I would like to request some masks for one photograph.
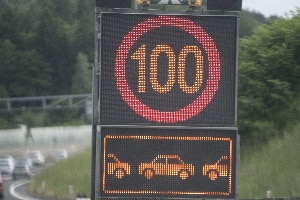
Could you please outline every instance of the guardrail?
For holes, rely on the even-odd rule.
[[[90,104],[91,104],[92,100],[92,94],[77,94],[73,95],[65,95],[49,96],[27,97],[5,98],[0,98],[0,112],[25,111],[23,110],[36,110],[41,109],[39,110],[54,109],[72,109],[76,108],[85,107]]]

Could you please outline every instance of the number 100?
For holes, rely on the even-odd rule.
[[[203,77],[203,57],[200,49],[196,46],[186,46],[182,48],[177,59],[173,50],[169,45],[159,44],[151,51],[150,60],[150,83],[153,90],[159,93],[166,93],[170,91],[176,82],[176,60],[178,64],[177,82],[180,88],[183,92],[188,94],[192,94],[196,92],[201,88]],[[146,91],[146,45],[141,45],[134,53],[130,58],[134,60],[138,60],[138,92],[142,93]],[[167,80],[165,84],[161,85],[158,80],[158,57],[163,53],[167,56],[168,60]],[[188,84],[186,80],[186,60],[189,53],[193,54],[195,58],[195,80],[193,84]]]

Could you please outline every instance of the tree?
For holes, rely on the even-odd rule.
[[[14,95],[18,97],[27,96],[42,96],[48,94],[48,88],[51,87],[51,76],[52,71],[48,64],[41,58],[40,54],[38,54],[36,50],[28,50],[26,51],[22,51],[18,52],[17,62],[18,68],[12,78],[10,86],[10,91],[14,91]]]
[[[82,52],[87,55],[90,62],[93,62],[92,58],[94,58],[94,12],[86,12],[90,10],[92,11],[94,8],[94,3],[91,1],[79,1],[77,7],[77,14],[76,19],[77,17],[78,21],[75,33],[76,37],[75,39],[76,51],[78,52]]]
[[[37,32],[37,42],[39,45],[37,48],[39,53],[45,58],[52,69],[52,73],[51,77],[53,81],[51,92],[53,94],[69,94],[71,90],[71,84],[72,76],[74,72],[74,67],[75,62],[76,54],[74,47],[74,27],[70,24],[61,16],[56,14],[56,6],[54,1],[44,1],[43,7],[43,11],[40,17],[40,21],[39,26]]]
[[[251,12],[247,10],[242,10],[241,14],[240,31],[240,35],[241,39],[243,37],[252,35],[253,32],[256,26],[257,27],[259,25],[268,23],[268,21],[262,14],[254,12]]]
[[[0,38],[3,39],[8,39],[14,43],[14,40],[18,38],[18,30],[19,20],[20,18],[18,16],[19,13],[15,13],[15,6],[12,5],[8,3],[2,2],[0,2]]]
[[[15,46],[10,40],[6,39],[0,39],[0,66],[0,80],[1,90],[0,97],[8,97],[10,93],[11,92],[9,88],[13,80],[11,80],[17,69],[17,64],[16,59],[17,55]]]
[[[296,119],[289,117],[294,115],[290,115],[291,107],[295,105],[293,102],[298,100],[300,95],[300,61],[299,57],[300,47],[300,11],[294,13],[292,18],[272,20],[270,25],[261,25],[256,28],[253,35],[242,39],[240,43],[239,76],[239,88],[238,111],[240,132],[242,135],[253,136],[254,140],[260,139],[267,140],[269,136],[281,134],[288,124]]]
[[[92,89],[91,87],[92,85],[92,72],[90,69],[90,65],[88,61],[88,57],[82,53],[80,53],[82,52],[78,53],[77,60],[75,67],[75,72],[72,81],[72,89],[73,93],[78,94],[90,93]]]

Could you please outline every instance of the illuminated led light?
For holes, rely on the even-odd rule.
[[[152,50],[150,64],[150,81],[153,89],[159,93],[165,93],[169,92],[175,83],[175,67],[176,69],[175,62],[175,56],[173,51],[170,46],[166,45],[157,45],[155,49]],[[168,76],[166,84],[163,86],[159,83],[158,78],[158,57],[159,57],[161,53],[165,53],[168,58]]]
[[[156,45],[155,49],[152,50],[150,64],[150,82],[153,90],[159,93],[165,93],[169,92],[175,84],[176,68],[175,63],[176,65],[175,55],[173,49],[168,45]],[[181,51],[179,55],[178,66],[178,80],[179,86],[184,93],[192,94],[198,92],[201,88],[203,76],[203,57],[200,50],[197,46],[185,46]],[[138,69],[139,73],[138,78],[138,92],[146,92],[146,45],[142,45],[131,57],[133,59],[138,60],[139,65]],[[186,83],[187,81],[185,76],[186,72],[186,58],[189,53],[193,53],[196,59],[196,69],[195,80],[194,85],[190,86]],[[168,76],[166,84],[163,86],[159,83],[158,78],[158,57],[164,52],[168,58],[168,71],[167,76]]]
[[[138,76],[138,92],[146,92],[146,59],[145,54],[146,56],[146,49],[145,45],[142,45],[131,57],[131,59],[135,59],[138,60],[139,64],[138,71],[139,71]]]
[[[116,176],[119,179],[123,178],[125,175],[129,175],[131,173],[130,170],[130,165],[127,163],[123,163],[119,161],[117,157],[113,154],[108,154],[107,158],[111,160],[109,161],[108,162],[108,169],[107,174],[112,175],[112,174]]]
[[[178,82],[180,86],[180,87],[185,93],[192,94],[198,92],[201,87],[203,78],[203,57],[201,53],[201,50],[196,46],[185,46],[181,51],[179,55],[179,59],[178,64],[179,65],[178,72]],[[186,82],[185,72],[186,68],[186,58],[189,53],[193,53],[196,59],[196,68],[195,81],[193,85],[191,86],[187,85]]]
[[[152,135],[122,135],[106,134],[103,139],[103,156],[104,154],[102,177],[102,189],[105,194],[139,194],[143,195],[147,194],[160,195],[192,195],[217,196],[230,197],[233,192],[232,184],[233,156],[234,143],[233,138],[228,137],[208,136],[174,136]],[[109,166],[108,157],[112,155],[111,146],[106,145],[123,144],[124,140],[127,145],[133,146],[125,141],[133,142],[133,144],[145,144],[145,142],[165,141],[168,144],[172,144],[176,141],[183,142],[193,142],[184,144],[187,145],[196,142],[207,142],[221,145],[224,149],[220,152],[221,156],[217,159],[211,162],[206,162],[200,167],[193,163],[186,161],[186,157],[182,157],[177,154],[158,154],[150,159],[136,163],[138,160],[135,161],[135,166],[131,167],[132,161],[124,160],[124,153],[120,154],[121,158],[123,154],[122,163],[137,171],[131,171],[127,175],[122,172],[119,178],[117,173],[112,176],[117,178],[112,182],[111,173],[108,172],[114,168]],[[225,177],[222,187],[226,186],[226,190],[215,191],[213,188],[204,190],[198,187],[199,190],[186,190],[182,188],[162,190],[158,188],[156,189],[150,187],[147,189],[140,188],[134,189],[130,188],[116,189],[107,186],[109,179],[112,185],[118,184],[117,182],[130,177],[130,176],[141,177],[136,179],[144,179],[143,185],[147,182],[156,183],[158,176],[163,176],[170,179],[164,179],[165,185],[168,181],[175,181],[174,184],[178,184],[178,182],[189,182],[194,177],[207,177],[207,181],[213,183],[217,183],[220,179]],[[132,148],[128,146],[120,146],[118,151],[123,152],[121,148]],[[179,177],[176,179],[170,178],[171,177]],[[198,143],[202,145],[206,143]]]
[[[137,25],[124,37],[117,51],[117,55],[115,61],[115,74],[117,87],[122,98],[135,113],[145,118],[149,121],[164,123],[175,123],[185,121],[197,115],[204,110],[209,103],[213,100],[219,88],[220,72],[220,60],[219,52],[213,40],[200,25],[193,22],[186,18],[182,18],[174,16],[161,16],[157,17],[151,17]],[[158,109],[154,109],[149,105],[144,104],[135,94],[131,89],[126,78],[126,60],[129,56],[129,52],[139,38],[143,35],[154,29],[158,29],[167,26],[174,27],[184,31],[195,38],[199,42],[206,53],[208,62],[208,68],[206,84],[201,93],[193,102],[186,105],[186,106],[174,111],[162,111]],[[181,88],[186,94],[191,94],[199,90],[203,82],[203,57],[200,50],[193,47],[184,47],[180,55],[178,63],[178,81]],[[151,61],[151,77],[150,79],[153,89],[159,93],[167,93],[173,85],[176,77],[174,66],[176,62],[176,58],[173,51],[168,47],[163,45],[157,47],[158,49],[154,50]],[[138,87],[138,92],[146,92],[146,72],[145,46],[142,45],[138,51],[133,54],[131,58],[137,60],[139,64]],[[194,84],[189,86],[186,82],[184,72],[185,65],[183,60],[188,53],[193,53],[196,59],[196,72]],[[157,81],[157,70],[156,66],[157,58],[162,52],[168,56],[168,81],[163,85]]]

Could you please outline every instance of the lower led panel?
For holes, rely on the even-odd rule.
[[[101,182],[100,187],[100,197],[123,197],[134,198],[138,197],[181,198],[225,198],[230,199],[235,198],[236,192],[236,146],[237,130],[232,128],[223,130],[214,129],[144,128],[123,128],[101,127],[101,143],[100,178]]]

